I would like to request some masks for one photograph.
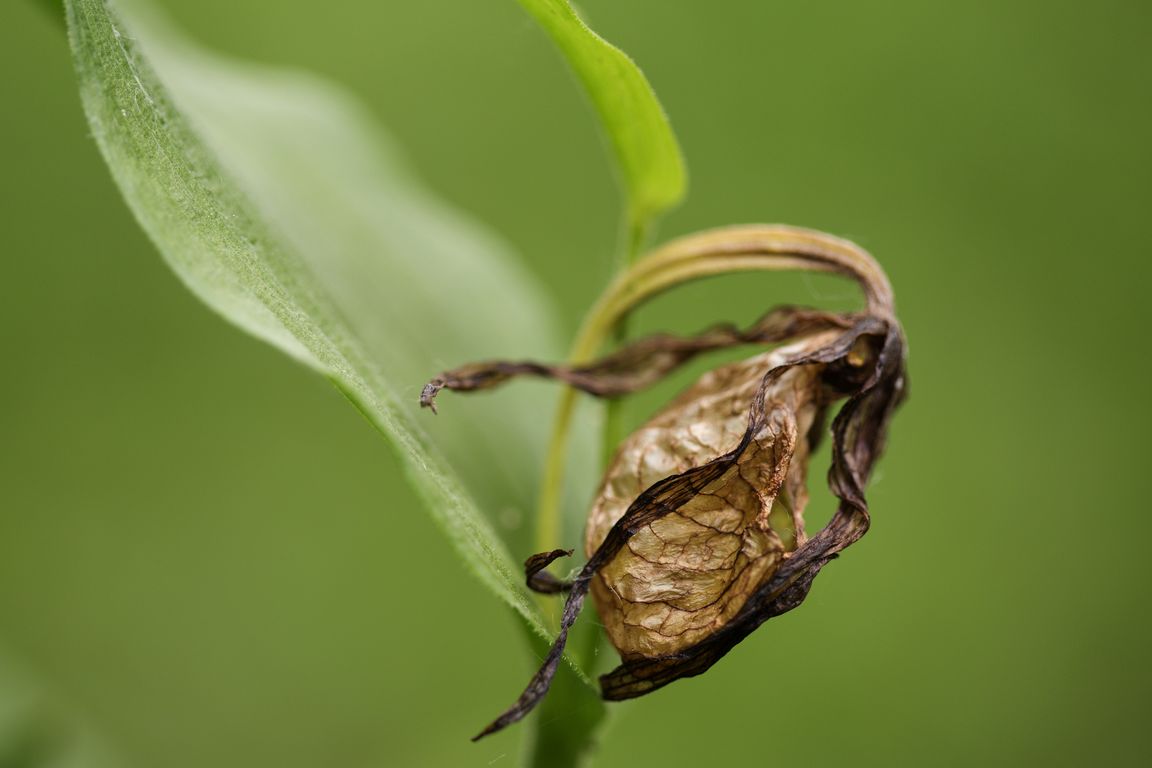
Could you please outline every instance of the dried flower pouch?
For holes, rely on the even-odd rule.
[[[523,718],[544,696],[555,672],[571,627],[590,590],[604,628],[622,658],[620,666],[600,679],[603,698],[615,700],[640,696],[677,679],[703,672],[766,620],[800,605],[820,568],[866,532],[870,518],[863,491],[884,444],[888,423],[905,392],[905,345],[886,278],[871,256],[853,244],[821,233],[786,227],[736,227],[688,237],[665,246],[624,273],[597,307],[607,328],[643,300],[678,283],[719,272],[787,268],[839,272],[859,282],[868,303],[863,312],[836,314],[795,307],[775,308],[746,330],[722,324],[693,337],[659,335],[641,339],[596,362],[583,365],[496,362],[472,364],[440,374],[425,387],[420,402],[431,408],[441,389],[468,391],[491,388],[519,375],[549,376],[598,397],[616,397],[647,387],[687,361],[711,350],[747,344],[781,345],[710,371],[623,441],[608,466],[588,518],[584,543],[587,563],[568,584],[543,569],[572,551],[559,549],[533,556],[525,563],[529,587],[542,592],[567,592],[559,633],[546,660],[517,702],[482,732],[477,739]],[[825,528],[809,537],[804,526],[809,455],[824,435],[832,413],[832,463],[827,480],[840,505]]]

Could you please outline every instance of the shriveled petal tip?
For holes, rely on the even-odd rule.
[[[419,401],[422,408],[429,408],[434,414],[438,413],[435,401],[437,395],[443,386],[438,379],[426,384],[422,390]]]
[[[573,549],[556,549],[549,552],[534,554],[525,561],[525,573],[527,586],[533,591],[544,594],[554,594],[571,589],[571,583],[562,581],[544,569],[553,562],[562,557],[570,557],[574,553]]]
[[[588,562],[573,581],[562,612],[559,632],[543,663],[516,702],[472,739],[476,741],[486,736],[499,731],[522,719],[533,710],[547,692],[556,673],[570,630],[581,610],[587,593],[589,580],[595,568],[593,561]]]

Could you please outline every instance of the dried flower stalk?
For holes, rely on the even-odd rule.
[[[863,489],[883,448],[889,420],[905,393],[905,345],[884,273],[866,252],[851,244],[821,233],[786,227],[742,227],[705,233],[677,241],[647,257],[617,280],[601,301],[589,327],[607,329],[639,303],[679,282],[725,271],[788,268],[839,272],[858,280],[868,301],[865,312],[838,314],[794,307],[776,308],[745,330],[722,324],[690,338],[659,334],[634,342],[601,360],[581,365],[496,362],[472,364],[440,374],[424,387],[420,404],[433,409],[440,390],[472,391],[491,388],[523,374],[553,378],[597,397],[618,397],[649,386],[701,353],[741,344],[785,344],[778,348],[709,372],[623,442],[607,469],[585,530],[586,565],[566,584],[543,569],[573,551],[558,549],[528,558],[526,572],[528,587],[543,593],[568,592],[557,638],[543,664],[517,702],[475,737],[480,738],[523,718],[544,696],[557,669],[569,632],[590,590],[607,633],[621,656],[621,666],[600,678],[603,697],[612,701],[640,696],[680,678],[702,673],[766,620],[800,605],[819,569],[866,532],[870,520]],[[833,458],[827,482],[840,501],[833,520],[809,539],[804,526],[808,458],[824,432],[827,413],[843,400],[832,424]]]

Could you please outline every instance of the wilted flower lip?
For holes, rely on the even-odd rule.
[[[627,300],[641,301],[678,277],[694,258],[714,258],[697,274],[732,265],[732,254],[775,254],[784,264],[851,275],[863,286],[869,304],[865,312],[837,314],[796,307],[775,308],[746,330],[722,324],[690,338],[662,334],[633,342],[601,360],[579,366],[500,361],[468,365],[438,375],[421,391],[421,405],[435,410],[435,398],[442,389],[470,391],[492,388],[520,375],[554,378],[598,397],[616,397],[646,387],[702,353],[739,344],[799,341],[793,354],[764,372],[747,408],[745,430],[735,446],[718,456],[701,458],[701,463],[657,481],[638,494],[613,524],[572,581],[565,583],[544,571],[548,564],[572,551],[558,549],[532,556],[526,563],[527,583],[531,589],[551,593],[567,591],[558,634],[545,660],[516,703],[474,738],[481,738],[523,718],[546,693],[557,668],[570,629],[582,607],[593,579],[622,552],[634,535],[705,494],[756,445],[772,410],[789,406],[768,399],[771,388],[792,370],[812,369],[813,397],[823,402],[847,398],[832,422],[833,452],[827,483],[840,503],[830,523],[806,541],[798,523],[795,549],[780,557],[748,593],[741,592],[735,613],[709,632],[693,634],[690,644],[653,655],[624,653],[620,667],[599,678],[604,699],[617,700],[644,695],[677,679],[702,673],[764,622],[801,604],[821,568],[867,531],[870,518],[863,490],[885,443],[888,421],[905,394],[905,341],[891,304],[891,288],[879,267],[866,253],[850,243],[808,229],[748,227],[693,235],[664,248],[645,261],[652,278],[643,290],[619,283],[612,290]],[[610,302],[605,316],[621,310]],[[768,495],[775,496],[783,487],[777,484]]]

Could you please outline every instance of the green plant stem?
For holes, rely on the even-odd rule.
[[[542,481],[538,506],[535,545],[538,552],[561,546],[561,504],[568,437],[577,401],[575,390],[566,387],[561,394],[554,417]],[[635,262],[645,244],[650,228],[650,218],[631,210],[626,217],[619,270],[616,278],[610,285],[615,285]],[[621,437],[623,412],[620,401],[608,401],[606,405],[601,443],[603,464],[607,463]],[[588,362],[603,344],[604,339],[583,339],[581,335],[571,349],[568,362],[575,365]],[[611,330],[619,343],[627,336],[626,315],[620,315]]]
[[[626,222],[623,245],[620,251],[621,255],[618,268],[618,273],[623,272],[634,264],[646,245],[651,229],[651,218],[634,211],[628,215]]]
[[[606,468],[611,461],[617,449],[624,437],[625,401],[621,399],[610,399],[603,404],[604,415],[601,444],[601,469]],[[618,345],[627,338],[627,317],[617,325],[614,342]]]
[[[548,447],[537,512],[536,537],[536,551],[544,551],[555,548],[560,537],[560,500],[562,496],[567,443],[576,402],[576,391],[566,386],[561,392],[555,413]],[[575,360],[574,354],[568,359]]]
[[[625,428],[626,402],[622,399],[609,399],[604,404],[604,417],[601,440],[601,468],[607,468],[624,436]],[[651,227],[651,218],[633,211],[627,218],[618,273],[622,273],[634,264],[645,247]],[[625,315],[620,317],[612,332],[613,341],[617,347],[625,342],[629,335],[629,316]]]

